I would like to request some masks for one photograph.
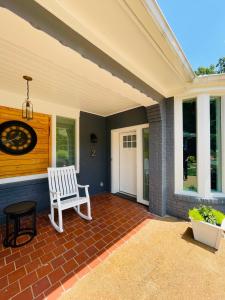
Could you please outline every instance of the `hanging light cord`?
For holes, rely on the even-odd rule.
[[[29,81],[27,79],[27,102],[29,99]]]

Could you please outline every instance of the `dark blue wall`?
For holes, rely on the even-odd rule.
[[[81,112],[80,117],[80,173],[78,177],[79,184],[89,184],[90,188],[89,190],[91,195],[106,191],[107,187],[106,181],[107,167],[107,161],[106,157],[107,153],[106,142],[106,118],[95,115],[89,113]],[[94,145],[96,152],[96,156],[91,158],[90,153],[91,149],[90,136],[91,133],[93,133],[98,137],[98,142]],[[100,187],[100,182],[103,182],[104,186]]]

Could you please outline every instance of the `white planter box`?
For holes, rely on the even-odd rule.
[[[191,219],[192,229],[193,229],[194,239],[207,245],[212,247],[216,249],[219,249],[221,239],[223,236],[223,230],[224,230],[223,226],[212,225],[212,224],[202,221],[196,221]]]

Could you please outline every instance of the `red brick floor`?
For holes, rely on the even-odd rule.
[[[50,224],[47,213],[39,214],[37,218],[37,223],[38,235],[28,244],[20,248],[4,248],[1,242],[0,249],[0,299],[26,300],[35,299],[56,299],[63,292],[69,288],[78,280],[85,275],[96,266],[140,229],[153,216],[148,212],[146,207],[110,194],[103,194],[91,198],[93,220],[88,222],[82,219],[75,214],[74,210],[68,210],[63,212],[64,230],[63,234],[57,233]]]

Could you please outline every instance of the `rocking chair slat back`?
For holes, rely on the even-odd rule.
[[[65,198],[63,197],[78,196],[78,190],[76,174],[75,167],[73,166],[67,166],[69,167],[53,168],[48,168],[49,187],[50,191],[58,192],[60,193],[60,197]]]

